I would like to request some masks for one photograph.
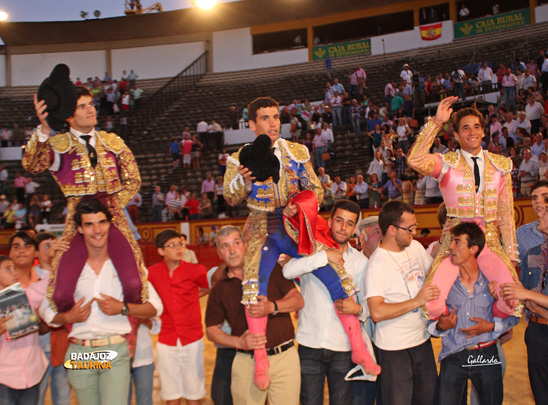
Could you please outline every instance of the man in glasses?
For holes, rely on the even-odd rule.
[[[157,344],[157,365],[159,373],[161,386],[160,396],[168,404],[179,404],[181,397],[185,399],[187,404],[193,405],[201,403],[201,399],[206,395],[203,356],[204,345],[199,298],[209,292],[206,270],[203,265],[190,263],[183,261],[183,250],[184,244],[180,233],[173,230],[164,230],[155,237],[155,244],[158,254],[163,257],[164,261],[149,267],[149,281],[157,291],[164,305],[164,311],[161,317],[162,325]]]
[[[418,403],[427,405],[433,403],[437,374],[435,361],[429,334],[420,309],[426,302],[438,298],[440,290],[435,286],[425,283],[425,278],[433,260],[418,241],[412,239],[416,235],[417,223],[414,210],[408,204],[398,201],[388,201],[379,213],[379,224],[383,237],[379,246],[370,256],[365,275],[366,298],[372,320],[376,323],[373,340],[377,360],[382,369],[380,377],[382,403]]]
[[[459,98],[447,97],[439,104],[435,117],[431,118],[417,138],[409,153],[408,162],[411,167],[426,176],[430,176],[438,180],[447,211],[448,224],[452,226],[464,221],[468,222],[477,221],[485,230],[487,237],[486,246],[478,257],[478,263],[488,281],[497,280],[498,286],[513,281],[513,277],[518,278],[513,266],[518,259],[511,181],[512,161],[507,157],[491,153],[482,149],[481,143],[484,136],[485,119],[479,111],[473,108],[463,108],[453,114],[452,106]],[[441,292],[439,300],[430,302],[425,306],[432,320],[437,318],[447,310],[445,301],[450,290],[459,273],[458,267],[451,263],[448,256],[450,238],[447,234],[441,242],[442,246],[432,266],[428,280],[439,287]],[[443,154],[428,154],[435,137],[451,118],[455,139],[460,143],[460,150]],[[508,301],[498,300],[493,306],[494,316],[503,317],[520,313],[521,307],[516,300]]]

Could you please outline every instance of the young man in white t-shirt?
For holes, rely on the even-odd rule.
[[[417,227],[415,212],[408,204],[398,201],[390,201],[384,205],[379,215],[379,224],[383,237],[382,242],[370,257],[365,275],[366,297],[371,316],[376,325],[373,339],[377,360],[382,369],[380,380],[383,403],[398,404],[433,404],[437,374],[434,356],[426,321],[423,317],[421,307],[428,301],[438,298],[440,289],[432,285],[424,285],[424,280],[433,260],[418,241],[413,240]]]

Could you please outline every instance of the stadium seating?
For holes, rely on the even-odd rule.
[[[222,125],[226,124],[228,112],[233,104],[240,110],[253,98],[266,95],[274,97],[282,104],[289,104],[296,98],[322,101],[326,78],[322,60],[292,65],[236,72],[206,74],[195,85],[145,128],[145,132],[136,133],[126,140],[136,155],[143,179],[143,187],[141,191],[144,201],[141,217],[144,221],[150,218],[150,201],[153,185],[158,184],[166,191],[169,184],[186,185],[198,192],[206,172],[218,175],[217,153],[204,149],[199,172],[172,168],[168,147],[172,139],[179,138],[184,126],[189,126],[193,132],[197,122],[203,119],[209,122],[214,119]],[[449,44],[382,55],[339,58],[333,61],[332,76],[337,77],[347,87],[347,77],[352,67],[360,64],[368,74],[366,94],[377,104],[383,103],[383,90],[387,81],[398,78],[403,64],[408,63],[423,76],[451,71],[457,67],[484,60],[500,63],[510,63],[516,60],[525,60],[538,54],[538,49],[545,47],[548,34],[548,22],[456,40]],[[371,150],[368,139],[355,137],[350,126],[337,128],[335,145],[336,159],[331,161],[327,171],[331,176],[340,175],[343,179],[355,172],[366,172],[371,156]],[[31,100],[36,87],[0,88],[0,125],[10,125],[16,121],[21,126],[37,124]],[[139,84],[145,91],[145,98],[169,80],[165,78],[147,81],[139,79]],[[55,187],[46,177],[39,176],[36,180],[47,187],[39,192],[48,192],[57,198],[62,196],[51,191]],[[17,169],[9,164],[8,169],[12,174]],[[238,146],[229,146],[228,152],[236,150]],[[140,120],[137,113],[133,120]]]

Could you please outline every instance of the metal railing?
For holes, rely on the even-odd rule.
[[[207,71],[207,57],[208,51],[206,51],[196,59],[177,75],[152,95],[142,101],[140,105],[133,111],[132,120],[136,134],[142,134],[153,122],[157,118],[163,114],[192,87],[200,80]]]

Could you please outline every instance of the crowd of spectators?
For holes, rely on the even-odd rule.
[[[0,165],[0,205],[0,228],[5,229],[19,229],[24,226],[30,226],[34,227],[39,224],[48,224],[50,220],[50,215],[53,204],[48,194],[42,193],[38,193],[39,184],[33,180],[31,176],[25,176],[20,172],[16,172],[12,181],[10,181],[8,170],[2,165]]]
[[[200,168],[200,159],[202,155],[202,150],[207,151],[215,151],[219,152],[218,160],[222,175],[226,167],[226,150],[223,146],[223,128],[213,119],[209,125],[204,119],[198,123],[194,134],[190,133],[190,129],[187,125],[182,132],[181,139],[174,138],[172,142],[169,146],[169,153],[172,159],[172,168],[183,167],[181,168],[195,170]]]
[[[119,80],[114,79],[107,71],[102,79],[89,77],[84,82],[78,76],[74,84],[86,86],[91,91],[96,109],[98,118],[101,114],[106,114],[105,125],[105,130],[109,132],[117,132],[120,136],[124,137],[128,135],[128,121],[129,111],[138,107],[143,95],[143,90],[137,84],[138,75],[131,69],[129,74],[124,70]],[[118,126],[113,122],[118,120]]]
[[[512,175],[514,196],[529,195],[530,186],[547,173],[548,161],[548,101],[545,94],[548,89],[548,57],[543,49],[537,56],[529,59],[528,63],[517,61],[511,64],[499,64],[499,70],[493,71],[491,62],[483,61],[476,74],[467,74],[461,69],[422,78],[407,63],[403,65],[399,78],[386,84],[384,91],[384,103],[377,106],[357,85],[355,68],[348,78],[349,94],[336,77],[326,83],[323,102],[317,103],[296,99],[281,111],[292,124],[292,140],[306,145],[321,179],[325,179],[325,197],[322,209],[328,210],[339,197],[358,200],[351,187],[344,193],[338,184],[333,191],[332,186],[339,183],[325,173],[329,160],[337,155],[334,146],[341,131],[336,129],[341,125],[351,126],[356,135],[370,138],[374,157],[368,168],[356,168],[356,175],[341,180],[343,189],[361,174],[369,190],[361,194],[360,207],[379,206],[384,200],[399,199],[417,205],[441,202],[441,194],[436,180],[421,176],[407,167],[406,154],[420,128],[415,116],[415,105],[425,102],[438,102],[448,96],[457,94],[461,99],[478,94],[493,93],[497,95],[497,103],[491,103],[485,113],[486,125],[483,147],[490,152],[510,156],[515,164]],[[434,143],[432,151],[442,153],[457,150],[458,144],[454,141],[451,126],[446,126]]]
[[[359,202],[362,208],[379,208],[385,201],[400,200],[412,205],[419,205],[440,203],[442,200],[438,182],[432,178],[420,175],[408,167],[406,160],[406,142],[393,136],[391,147],[387,147],[384,139],[380,137],[379,146],[374,148],[374,158],[367,169],[365,167],[356,171],[357,175],[365,179],[365,192],[361,192],[358,199],[350,188],[346,189],[347,183],[336,176],[332,182],[322,166],[318,170],[320,179],[325,186],[325,195],[322,209],[328,210],[337,199],[346,198]],[[486,114],[485,136],[482,143],[483,148],[493,153],[508,156],[512,159],[514,166],[512,173],[512,186],[514,197],[529,196],[531,185],[540,179],[548,180],[548,116],[541,104],[531,97],[528,110],[518,112],[518,119],[514,119],[514,114],[508,111],[502,106],[498,108],[491,106]],[[446,125],[434,142],[431,152],[443,154],[458,149],[458,144],[454,141],[451,127]],[[351,175],[347,181],[351,183],[354,175]],[[376,131],[379,131],[379,124],[376,124]],[[372,134],[373,143],[376,137]]]
[[[349,77],[350,95],[336,77],[326,85],[324,102],[316,106],[296,99],[287,109],[295,125],[307,125],[308,132],[295,130],[294,141],[305,143],[314,158],[319,180],[325,191],[321,210],[337,212],[343,200],[355,201],[361,209],[380,208],[386,201],[402,201],[410,205],[437,204],[443,202],[438,183],[433,177],[419,175],[408,166],[407,153],[414,140],[414,129],[418,130],[413,102],[417,84],[410,66],[405,64],[398,80],[387,84],[385,91],[385,105],[379,106],[368,100],[365,91],[366,75],[360,81]],[[501,92],[499,103],[490,106],[484,114],[486,122],[482,147],[490,152],[510,157],[514,165],[512,172],[512,188],[514,196],[530,196],[537,180],[548,180],[548,132],[547,89],[541,77],[548,75],[547,57],[536,73],[541,80],[528,87],[523,103],[519,103],[520,80],[510,68],[506,70],[500,86],[487,78],[488,64],[482,65],[481,85]],[[223,197],[223,178],[207,174],[201,185],[200,192],[172,184],[165,195],[159,186],[155,186],[151,207],[154,221],[185,221],[230,216],[231,212]],[[25,229],[26,224],[32,227],[41,222],[48,223],[52,204],[47,195],[38,193],[40,185],[21,173],[16,173],[12,182],[6,169],[0,166],[0,207],[3,227]],[[181,141],[175,138],[169,149],[175,167],[182,161],[183,168],[199,169],[201,148],[216,149],[221,174],[226,166],[228,155],[222,145],[219,128],[202,120],[192,136],[189,126],[184,128]],[[357,168],[356,173],[343,180],[340,175],[329,176],[325,162],[333,156],[337,142],[334,128],[351,124],[356,134],[371,143],[374,157],[368,167]],[[186,247],[187,237],[171,231],[156,239],[156,247],[167,264],[176,264],[171,273],[183,278],[181,267],[187,266],[173,252],[181,250],[185,261],[197,263],[197,258]],[[431,152],[443,154],[457,150],[452,127],[446,124],[434,141]],[[199,311],[198,296],[207,294],[209,285],[203,267],[190,267],[196,272],[193,288],[192,312]],[[449,74],[449,88],[434,94],[451,94],[466,96],[466,84]],[[197,244],[212,245],[217,239],[215,226],[210,235],[198,226]],[[402,222],[388,225],[413,234],[416,228],[415,218],[407,220],[411,211],[402,213],[408,227],[399,226]],[[133,221],[138,222],[138,209],[143,200],[138,193],[129,204],[128,211]],[[232,237],[240,240],[240,250],[245,251],[243,237],[236,229],[220,234],[221,239]],[[197,349],[194,361],[184,374],[191,374],[196,367],[202,367],[202,353]],[[168,283],[157,282],[156,286],[162,298],[172,293]],[[196,398],[204,397],[202,373],[197,383]],[[525,68],[522,83],[532,82],[530,68]],[[221,328],[222,316],[219,322],[214,318],[207,328]],[[364,228],[372,224],[366,224],[359,230],[365,256]],[[162,382],[163,397],[172,387]],[[28,242],[29,249],[38,250],[40,244]],[[227,247],[217,242],[220,257]],[[126,92],[134,86],[128,76]],[[166,368],[159,367],[161,377],[165,379]],[[201,330],[202,324],[199,316],[200,322],[194,322],[194,327]],[[519,90],[513,101],[511,88]],[[362,118],[367,132],[361,134]],[[391,242],[385,231],[384,241]],[[183,314],[175,315],[179,323]],[[274,301],[274,310],[277,315],[278,307]],[[16,238],[26,241],[20,233]],[[238,292],[242,282],[237,281]],[[105,93],[112,94],[112,87]],[[111,107],[107,98],[107,110]],[[351,76],[359,70],[354,69]],[[182,300],[191,300],[178,296]]]
[[[200,193],[189,190],[188,186],[184,185],[180,188],[174,184],[170,185],[169,191],[166,194],[162,193],[160,186],[155,186],[151,205],[153,222],[184,221],[201,219],[224,218],[231,215],[232,212],[231,207],[226,204],[223,195],[223,177],[219,176],[215,179],[208,173],[202,183]]]
[[[137,81],[138,76],[132,69],[128,75],[124,69],[120,80],[113,79],[107,71],[102,80],[97,76],[94,78],[89,77],[83,82],[78,76],[74,82],[75,85],[82,85],[90,89],[97,112],[97,116],[102,115],[106,115],[102,129],[108,132],[115,132],[124,138],[128,133],[128,116],[129,111],[137,107],[143,96],[143,90],[138,86]],[[35,129],[31,126],[27,126],[21,127],[18,123],[14,123],[9,126],[0,126],[0,147],[6,147],[23,146],[30,138]]]
[[[332,158],[336,158],[338,135],[345,131],[355,133],[363,143],[372,145],[374,157],[369,167],[357,168],[355,176],[362,175],[377,206],[387,199],[401,196],[406,202],[425,203],[439,197],[431,181],[407,170],[404,159],[420,126],[416,116],[417,107],[426,102],[434,103],[450,95],[457,95],[462,98],[483,93],[498,93],[498,100],[486,113],[486,129],[485,148],[491,152],[508,154],[514,162],[514,195],[528,195],[527,185],[546,173],[544,147],[547,101],[545,96],[548,85],[548,57],[543,49],[528,61],[515,61],[509,64],[499,64],[496,70],[492,62],[483,61],[476,74],[469,74],[458,68],[453,71],[422,77],[408,63],[404,64],[397,78],[386,83],[381,103],[376,103],[367,96],[367,74],[359,64],[342,80],[334,76],[327,81],[323,90],[324,98],[318,102],[296,98],[280,110],[282,122],[291,123],[292,140],[303,144],[308,148],[314,167],[330,170]],[[216,152],[220,174],[224,174],[228,157],[223,140],[223,129],[218,122],[201,120],[193,132],[188,126],[183,129],[180,139],[174,138],[169,147],[173,168],[180,167],[190,170],[199,170],[203,152]],[[92,90],[97,109],[108,114],[104,122],[106,131],[117,130],[111,114],[122,113],[136,105],[142,93],[136,83],[137,75],[132,69],[128,75],[125,70],[119,82],[106,73],[104,78],[89,78],[83,83]],[[12,128],[0,128],[0,143],[7,146],[23,144],[33,131],[31,127],[21,128],[15,123]],[[227,215],[228,209],[222,200],[222,191],[218,190],[206,199],[211,202],[212,213],[205,199],[203,205],[207,207],[203,213],[193,211],[192,218]],[[5,171],[0,171],[0,186],[7,201],[24,200],[24,187],[12,187]],[[31,197],[22,204],[27,222],[46,222],[49,212],[38,212],[36,200],[31,206],[33,190]],[[226,126],[234,129],[247,120],[247,111],[233,106],[228,111]],[[452,139],[451,127],[440,135],[438,148],[448,151],[455,150],[458,146]],[[173,218],[191,218],[184,209],[170,209],[178,215],[169,215],[168,203],[163,203],[164,221]],[[391,179],[393,170],[403,185],[401,192]],[[520,174],[520,166],[525,159],[524,167],[531,166],[530,176]],[[531,147],[532,157],[526,160],[522,150]],[[425,9],[427,21],[432,22],[434,17]],[[181,207],[190,199],[190,195],[185,195]],[[368,194],[362,193],[361,200],[369,199]],[[195,200],[200,201],[202,197],[197,192]],[[538,162],[538,169],[529,161]],[[328,209],[330,198],[329,194],[326,199]],[[377,150],[382,152],[378,159]]]

